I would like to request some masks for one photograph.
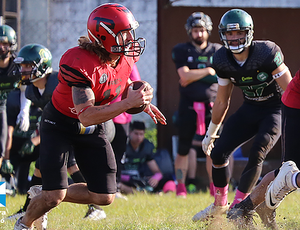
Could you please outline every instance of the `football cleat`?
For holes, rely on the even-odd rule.
[[[269,185],[265,195],[265,201],[268,208],[272,209],[276,209],[287,195],[291,192],[296,190],[298,188],[293,185],[292,181],[292,177],[294,173],[299,172],[299,170],[296,165],[293,161],[288,161],[284,163],[283,163],[277,176],[276,177]]]
[[[215,206],[213,202],[212,204],[203,210],[194,215],[195,216],[191,219],[195,222],[198,221],[205,221],[211,219],[209,218],[214,218],[215,216],[219,216],[223,214],[227,214],[226,213],[229,208],[229,205],[221,206]]]
[[[255,212],[255,211],[248,208],[242,203],[237,203],[239,204],[236,204],[228,211],[227,216],[228,220],[235,223],[239,228],[246,229],[250,229],[254,228],[253,223],[253,215]]]
[[[19,218],[24,216],[25,215],[25,211],[23,211],[22,207],[19,211],[5,218],[5,220],[9,220],[13,221],[14,220],[18,220]]]
[[[185,184],[181,183],[178,183],[176,190],[176,196],[180,198],[186,198],[187,193],[186,189]]]
[[[93,205],[89,205],[89,208],[84,218],[86,219],[95,220],[99,220],[104,219],[106,218],[106,214],[102,208],[98,207],[97,208]]]

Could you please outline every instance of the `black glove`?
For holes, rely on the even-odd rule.
[[[32,142],[31,139],[28,139],[23,145],[19,151],[18,153],[23,157],[27,155],[29,155],[33,153],[35,146]]]

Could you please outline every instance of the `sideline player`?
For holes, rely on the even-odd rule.
[[[172,51],[172,57],[176,66],[177,72],[180,78],[179,82],[180,98],[178,113],[178,127],[179,135],[178,152],[175,161],[175,173],[178,183],[176,191],[177,196],[185,198],[187,193],[185,183],[188,167],[188,154],[192,144],[193,137],[196,132],[197,120],[197,114],[198,112],[198,118],[201,118],[201,124],[197,124],[203,128],[196,133],[201,135],[201,141],[206,131],[205,120],[206,113],[210,115],[211,104],[215,99],[218,85],[217,84],[217,77],[214,69],[211,67],[213,54],[222,46],[216,43],[212,43],[208,41],[210,35],[212,30],[212,22],[210,17],[202,12],[195,12],[189,16],[185,25],[185,26],[190,42],[177,44]],[[200,113],[198,107],[202,108]]]
[[[17,40],[16,33],[13,28],[7,25],[1,25],[0,28],[0,94],[0,165],[1,171],[5,174],[11,174],[13,171],[13,167],[9,160],[8,156],[5,156],[5,152],[8,132],[7,122],[6,107],[7,97],[10,92],[19,86],[20,76],[17,72],[17,68],[13,62],[16,56],[17,44]],[[21,94],[20,93],[21,108],[19,113],[17,117],[17,121],[18,129],[22,131],[27,131],[29,127],[29,115],[30,101],[25,98],[25,92],[26,86],[20,86]]]
[[[205,137],[202,143],[203,149],[206,154],[211,156],[213,163],[212,172],[213,180],[215,187],[215,201],[205,209],[196,214],[193,218],[193,221],[204,220],[212,216],[224,214],[229,208],[227,199],[229,176],[228,158],[233,153],[235,149],[251,139],[253,139],[253,143],[250,149],[249,158],[246,166],[241,176],[239,185],[233,202],[231,207],[245,199],[257,182],[261,174],[263,162],[269,152],[276,143],[281,134],[281,96],[283,92],[292,78],[289,69],[284,63],[284,57],[278,45],[270,41],[253,41],[253,23],[252,18],[246,11],[239,9],[233,9],[226,12],[222,17],[219,26],[219,33],[224,46],[215,53],[213,61],[213,66],[217,73],[219,86],[216,100],[213,107],[212,118]],[[214,148],[214,142],[218,130],[228,110],[234,85],[239,87],[243,91],[244,101],[241,107],[232,115],[226,121],[219,139]]]
[[[165,126],[166,119],[156,106],[152,105],[153,90],[150,86],[145,92],[146,86],[138,90],[129,89],[127,98],[118,102],[108,104],[128,87],[128,82],[132,67],[144,50],[144,39],[135,37],[135,29],[139,26],[129,9],[119,4],[109,3],[98,6],[90,13],[87,23],[88,37],[80,37],[78,46],[67,50],[63,55],[60,61],[60,68],[58,76],[59,83],[53,93],[51,100],[44,108],[41,123],[40,168],[43,179],[42,191],[35,194],[28,207],[25,215],[16,222],[15,229],[30,229],[34,221],[62,202],[68,202],[86,204],[108,205],[113,202],[116,191],[116,166],[115,157],[111,146],[106,137],[103,127],[103,122],[107,121],[131,108],[146,104],[145,112],[150,115],[155,123],[159,122]],[[77,163],[87,183],[76,183],[68,186],[66,167],[66,153],[72,146]]]

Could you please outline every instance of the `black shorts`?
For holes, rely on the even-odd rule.
[[[194,109],[193,106],[194,101],[192,101],[187,97],[183,95],[181,95],[178,113],[178,138],[179,136],[178,143],[178,154],[182,156],[184,156],[188,154],[191,147],[192,141],[194,136],[196,132],[197,124],[197,114]],[[207,128],[211,119],[211,107],[208,101],[206,104],[205,102],[205,120],[206,126]]]
[[[299,151],[300,129],[300,109],[298,109],[290,108],[284,105],[282,105],[282,161],[285,162],[291,160],[295,162],[298,167],[300,167],[300,157]]]
[[[114,154],[110,144],[105,135],[103,125],[98,125],[93,133],[89,134],[79,134],[79,120],[65,116],[55,109],[51,102],[49,102],[44,109],[41,124],[40,164],[40,168],[43,180],[43,190],[49,190],[64,189],[68,187],[67,164],[69,156],[69,150],[73,149],[77,164],[87,183],[89,191],[104,194],[112,194],[116,192],[116,164]]]

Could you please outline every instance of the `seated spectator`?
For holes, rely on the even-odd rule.
[[[121,183],[119,184],[121,192],[127,194],[132,194],[135,190],[138,191],[158,192],[162,190],[166,192],[174,190],[175,192],[175,182],[173,181],[172,174],[167,174],[163,175],[157,163],[154,159],[154,145],[149,141],[145,137],[145,126],[144,122],[134,121],[130,126],[129,140],[127,144],[126,151],[122,159],[122,163],[124,164],[124,168],[121,172]],[[167,181],[167,188],[174,188],[174,189],[163,189]],[[151,176],[147,171],[146,166],[151,170]],[[170,186],[171,182],[174,186]]]

